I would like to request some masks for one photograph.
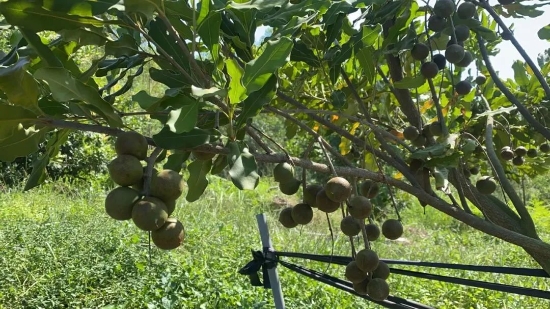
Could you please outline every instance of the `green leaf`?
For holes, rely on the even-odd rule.
[[[214,160],[213,165],[211,170],[211,174],[213,175],[216,175],[222,172],[228,164],[227,156],[219,154],[221,155],[216,156],[218,157]]]
[[[212,57],[214,62],[216,62],[220,54],[220,46],[219,42],[220,30],[222,20],[221,13],[213,11],[210,11],[203,21],[199,23],[197,31],[204,43],[208,48]]]
[[[259,179],[260,177],[257,171],[258,169],[254,156],[250,154],[247,148],[242,147],[241,148],[237,142],[229,142],[227,146],[230,152],[227,157],[229,168],[230,166],[229,174],[234,185],[241,190],[252,190],[256,188],[259,183]]]
[[[154,41],[156,43],[185,70],[191,75],[190,70],[189,62],[185,54],[181,49],[175,40],[171,35],[167,34],[168,29],[167,29],[165,24],[159,19],[155,19],[149,23],[149,34]]]
[[[129,57],[135,55],[139,52],[138,42],[136,42],[135,38],[127,34],[123,34],[123,35],[119,37],[116,41],[110,41],[105,44],[105,55],[111,55],[118,58],[123,57]]]
[[[178,134],[192,130],[195,126],[197,122],[198,117],[199,105],[199,101],[194,101],[189,103],[178,109],[170,111],[166,125],[169,127],[172,132]]]
[[[51,159],[56,157],[59,152],[60,147],[67,141],[70,134],[73,131],[65,128],[54,133],[48,142],[46,146],[46,151],[38,158],[33,162],[33,166],[32,171],[24,187],[24,192],[38,186],[44,182],[47,176],[46,171],[46,167],[49,163]]]
[[[100,96],[97,90],[87,85],[76,79],[64,68],[40,68],[34,74],[35,78],[44,80],[48,83],[54,99],[60,102],[68,102],[72,100],[78,100],[89,104],[97,109],[108,122],[110,126],[117,127],[122,126],[122,120],[115,112],[111,105]]]
[[[284,37],[274,41],[268,41],[267,46],[258,58],[246,63],[242,81],[243,86],[247,89],[247,94],[249,94],[260,89],[268,80],[277,69],[285,65],[288,57],[292,49],[293,45],[292,41],[288,38]]]
[[[550,24],[549,24],[538,30],[537,35],[538,33],[538,37],[542,40],[545,40],[550,41]]]
[[[152,80],[156,81],[165,85],[170,88],[179,88],[184,87],[190,85],[186,82],[181,74],[174,71],[166,70],[162,70],[152,67],[149,69],[149,73]]]
[[[153,139],[158,147],[161,147],[167,149],[189,149],[208,143],[213,135],[212,131],[195,128],[187,132],[177,134],[171,131],[169,127],[164,127],[159,133],[153,135]]]
[[[369,84],[373,84],[376,77],[375,64],[374,51],[372,47],[368,46],[361,49],[359,51],[355,56],[358,61]]]
[[[44,141],[45,135],[49,128],[44,128],[37,130],[33,127],[27,129],[20,123],[13,132],[11,136],[0,141],[0,161],[11,162],[17,158],[26,156],[39,150],[39,144]]]
[[[414,159],[418,159],[425,160],[430,157],[434,157],[443,156],[447,151],[450,147],[450,145],[446,143],[440,143],[421,149],[417,150],[411,154],[411,158]]]
[[[426,81],[426,80],[423,76],[419,74],[418,76],[414,77],[406,77],[399,81],[395,82],[394,83],[394,87],[400,89],[405,89],[416,88],[422,86]]]
[[[313,67],[321,67],[321,62],[311,49],[302,41],[297,41],[294,45],[290,55],[290,61],[302,61],[309,65]]]
[[[248,9],[267,10],[275,8],[279,8],[288,2],[287,0],[252,0],[248,1],[231,1],[226,5],[230,8],[241,9]]]
[[[189,202],[193,202],[199,199],[202,195],[207,187],[209,183],[207,176],[212,166],[212,160],[201,161],[197,160],[189,164],[187,168],[189,172],[189,177],[187,181],[188,191],[185,199]]]
[[[243,73],[244,72],[235,59],[228,58],[225,62],[227,73],[230,78],[228,96],[229,94],[229,99],[231,104],[236,104],[242,101],[246,96],[246,90],[242,84],[241,81]]]
[[[330,97],[331,99],[332,104],[335,108],[339,109],[343,108],[346,103],[346,94],[341,90],[337,90],[332,92]]]
[[[147,18],[148,21],[153,19],[155,11],[162,8],[162,0],[124,0],[124,4],[126,13],[140,13]]]
[[[39,88],[37,83],[33,77],[26,70],[30,62],[29,58],[23,57],[25,58],[19,58],[17,62],[7,67],[0,67],[0,90],[5,93],[9,102],[14,105],[20,106],[36,113],[41,114],[41,112],[38,106]]]
[[[14,106],[10,105],[0,104],[0,141],[5,139],[14,134],[20,123],[25,127],[28,127],[32,122],[36,120],[38,115],[37,115],[31,111],[18,106]]]
[[[60,117],[64,114],[68,113],[70,111],[69,110],[66,105],[51,99],[50,97],[43,97],[38,101],[38,105],[41,110],[47,115],[56,117]]]
[[[101,34],[100,30],[89,31],[85,29],[68,29],[66,30],[62,30],[58,32],[64,40],[69,42],[72,41],[76,42],[80,46],[85,46],[89,45],[102,46],[108,41],[108,38]]]
[[[346,15],[351,13],[356,10],[355,8],[351,6],[352,5],[345,1],[334,1],[326,12],[323,16],[323,21],[327,26],[336,23],[339,15],[341,14]]]
[[[514,72],[514,78],[517,83],[519,86],[524,87],[528,85],[529,83],[529,78],[527,75],[523,62],[517,60],[513,63],[512,67]]]
[[[253,117],[259,114],[264,105],[268,104],[274,98],[276,94],[277,84],[277,78],[274,74],[265,84],[260,90],[251,93],[242,103],[242,110],[240,114],[236,119],[236,124],[235,126],[237,130],[243,127],[246,123],[248,119]]]
[[[163,169],[169,169],[179,173],[181,170],[184,162],[189,158],[190,154],[190,152],[185,152],[176,150],[175,152],[168,156],[167,161],[163,166]]]
[[[37,32],[46,30],[57,31],[65,29],[73,29],[88,26],[102,27],[106,22],[91,16],[80,16],[77,14],[69,14],[46,9],[39,4],[43,1],[11,0],[9,1],[0,3],[0,12],[9,24]],[[49,2],[61,3],[61,0]],[[111,24],[120,23],[112,21]]]
[[[335,22],[330,24],[326,26],[326,40],[324,46],[325,50],[329,48],[329,47],[333,45],[334,41],[339,41],[341,34],[343,23],[346,16],[346,15],[342,13],[337,15],[337,18]]]
[[[220,96],[223,97],[227,95],[227,90],[225,89],[221,89],[214,87],[213,87],[206,89],[201,88],[194,86],[191,87],[192,93],[193,95],[199,98],[207,98],[216,96]]]

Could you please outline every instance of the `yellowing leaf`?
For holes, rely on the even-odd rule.
[[[432,107],[433,107],[434,103],[432,99],[428,99],[430,100],[425,101],[423,105],[420,110],[421,115],[422,114],[426,112],[426,111]]]
[[[355,122],[352,126],[352,127],[349,133],[353,135],[355,134],[356,130],[359,126],[360,124],[359,122]]]
[[[401,172],[397,172],[397,173],[393,175],[393,178],[399,180],[403,179],[403,174]]]
[[[341,155],[345,155],[349,153],[351,149],[351,141],[345,138],[342,138],[340,143],[339,146],[340,153]]]

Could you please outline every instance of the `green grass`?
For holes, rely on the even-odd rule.
[[[281,206],[272,201],[286,199],[291,203],[297,200],[281,195],[273,185],[264,180],[256,191],[240,192],[229,182],[214,177],[203,198],[191,204],[181,201],[175,214],[184,224],[186,229],[185,245],[169,253],[152,247],[149,264],[148,236],[129,222],[116,222],[105,215],[103,209],[104,192],[96,188],[77,189],[59,184],[50,184],[27,193],[15,192],[1,194],[0,206],[0,279],[0,308],[274,308],[270,291],[251,286],[247,278],[236,272],[251,259],[250,249],[261,250],[254,214],[267,212],[273,244],[277,250],[325,254],[331,254],[332,243],[324,215],[316,214],[313,224],[290,230],[283,229],[276,221],[277,211]],[[374,243],[374,248],[382,258],[489,265],[537,267],[523,250],[475,231],[428,208],[425,215],[421,207],[416,205],[402,211],[406,228],[405,237],[407,241],[395,242],[380,240]],[[389,280],[393,294],[440,308],[548,308],[549,302],[538,299],[402,276],[393,274]],[[366,301],[278,267],[287,308],[379,308]],[[550,280],[458,271],[428,270],[435,273],[550,290]],[[335,232],[334,254],[350,255],[350,247],[347,238],[338,233],[338,216],[334,213],[331,217]],[[291,259],[292,262],[339,276],[343,275],[343,267]],[[543,207],[537,207],[537,216],[547,217],[550,213]]]

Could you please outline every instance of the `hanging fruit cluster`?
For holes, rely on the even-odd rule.
[[[161,249],[168,250],[174,249],[180,246],[184,238],[184,228],[181,222],[169,216],[175,211],[176,201],[181,195],[183,191],[183,179],[177,172],[170,170],[157,171],[153,167],[149,189],[144,187],[146,178],[147,166],[142,166],[142,160],[147,159],[148,144],[146,138],[140,134],[132,131],[128,131],[118,135],[115,144],[116,157],[108,165],[108,171],[112,180],[119,186],[108,193],[105,199],[105,211],[112,218],[116,220],[131,220],[139,229],[151,232],[151,238],[154,244]]]
[[[403,227],[400,220],[388,219],[382,225],[382,232],[372,219],[373,206],[370,200],[378,194],[379,184],[371,180],[366,180],[355,190],[360,193],[353,195],[353,187],[348,180],[342,177],[332,177],[324,185],[316,184],[308,184],[303,191],[303,201],[295,206],[284,208],[279,215],[279,221],[286,229],[310,223],[313,218],[313,207],[324,213],[333,213],[340,209],[344,202],[347,206],[343,212],[344,216],[340,222],[340,229],[343,234],[353,237],[362,233],[365,237],[365,249],[361,250],[355,255],[355,259],[346,267],[345,276],[353,285],[356,292],[370,297],[377,300],[385,300],[389,294],[389,286],[386,280],[390,274],[390,269],[384,262],[380,261],[375,251],[371,250],[369,242],[377,240],[381,233],[388,239],[395,240],[403,235]],[[279,163],[273,170],[275,180],[280,183],[297,181],[299,186],[300,182],[294,178],[294,171],[291,165],[287,163]],[[365,224],[366,218],[370,223]],[[297,188],[292,193],[297,193]],[[288,194],[282,189],[283,193]]]

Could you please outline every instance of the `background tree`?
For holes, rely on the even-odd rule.
[[[148,144],[157,148],[156,154],[169,149],[163,167],[181,171],[191,152],[217,154],[214,160],[194,160],[200,168],[189,169],[190,178],[202,180],[188,183],[187,201],[198,199],[207,186],[206,174],[226,172],[239,189],[254,189],[259,182],[258,162],[288,163],[317,173],[339,175],[354,183],[363,179],[375,181],[389,190],[401,190],[419,199],[422,204],[436,209],[480,231],[524,248],[546,271],[550,273],[550,245],[539,238],[528,208],[512,184],[547,171],[550,132],[547,127],[550,63],[542,56],[538,66],[530,59],[499,16],[539,16],[541,4],[530,5],[504,0],[493,6],[487,2],[439,0],[429,3],[404,0],[392,1],[196,1],[131,0],[120,4],[115,0],[98,2],[85,0],[37,2],[10,0],[1,2],[0,9],[6,27],[15,30],[0,65],[0,160],[9,162],[37,151],[44,142],[47,150],[35,159],[27,190],[44,182],[46,167],[74,131],[87,131],[116,136],[135,122],[150,122]],[[495,54],[500,40],[510,40],[526,60],[514,62],[514,79],[500,80],[488,57]],[[286,124],[285,137],[300,140],[299,145],[286,149],[254,125],[260,115],[279,116]],[[134,90],[133,81],[143,73],[166,91]],[[256,30],[263,25],[270,29],[260,46],[254,45]],[[539,31],[539,38],[548,40],[548,26]],[[79,60],[83,54],[95,56],[89,64]],[[356,21],[348,17],[354,12],[361,14]]]

